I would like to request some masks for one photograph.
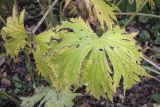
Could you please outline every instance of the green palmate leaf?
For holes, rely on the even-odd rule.
[[[11,18],[10,16],[7,20],[7,26],[2,28],[1,33],[3,38],[5,42],[5,44],[4,45],[8,55],[9,53],[13,59],[14,56],[17,56],[21,48],[22,49],[23,49],[26,43],[25,39],[27,35],[24,27],[24,22],[25,10],[23,10],[20,14],[20,16],[18,16],[18,14],[16,10],[15,5],[13,9],[13,14]]]
[[[73,106],[73,102],[72,101],[76,96],[76,95],[71,93],[67,94],[66,95],[63,91],[57,92],[53,89],[49,87],[44,88],[43,86],[42,88],[36,89],[35,94],[34,92],[33,96],[28,97],[24,97],[20,98],[22,99],[21,107],[35,107],[33,106],[37,105],[37,107],[42,107],[43,104],[44,106],[45,107],[71,107]]]
[[[63,36],[62,38],[62,42],[58,43],[55,47],[52,48],[53,59],[52,61],[54,65],[56,71],[56,75],[60,84],[60,88],[64,88],[69,89],[70,86],[73,85],[78,87],[84,84],[87,86],[87,91],[97,98],[101,97],[99,96],[107,97],[112,100],[112,95],[114,90],[118,87],[121,79],[123,77],[124,90],[129,88],[139,80],[139,76],[144,76],[142,75],[148,76],[148,75],[139,64],[140,60],[139,58],[143,55],[139,51],[140,48],[135,44],[133,37],[136,33],[128,34],[123,30],[117,27],[105,33],[99,38],[86,23],[80,18],[76,19],[71,19],[70,21],[64,22],[58,28]],[[65,32],[62,30],[66,28],[71,30],[73,32]],[[113,75],[113,80],[111,76],[111,75]],[[112,66],[114,71],[112,71]]]

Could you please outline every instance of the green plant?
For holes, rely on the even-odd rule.
[[[158,104],[160,104],[160,94],[158,93],[153,95],[152,94],[152,99]]]
[[[150,33],[149,35],[148,31],[144,30],[145,31],[140,32],[139,37],[140,38],[138,38],[140,42],[145,42],[149,40],[150,38]]]
[[[5,44],[4,45],[8,54],[10,54],[12,58],[18,55],[18,54],[20,50],[20,49],[24,48],[24,47],[26,43],[25,37],[26,39],[27,34],[24,27],[24,22],[23,24],[24,18],[25,10],[22,11],[19,17],[18,14],[16,10],[16,8],[14,5],[13,13],[12,17],[7,18],[7,20],[6,27],[2,28],[1,34],[4,36],[2,36],[5,41]]]
[[[41,88],[36,94],[31,97],[27,98],[23,98],[24,100],[20,106],[29,107],[33,106],[39,102],[39,106],[44,104],[47,107],[70,107],[74,103],[71,103],[75,96],[70,90],[71,86],[75,86],[75,89],[81,86],[85,85],[88,92],[92,95],[97,98],[103,97],[107,99],[112,100],[112,96],[113,94],[119,86],[121,80],[123,80],[123,84],[124,94],[127,89],[132,87],[137,81],[140,81],[140,77],[145,76],[149,76],[149,74],[142,68],[140,63],[143,56],[140,51],[140,47],[135,43],[134,36],[138,33],[133,33],[129,34],[123,29],[116,25],[116,17],[114,13],[115,10],[119,11],[119,9],[112,4],[109,3],[102,0],[83,0],[88,8],[89,13],[91,15],[88,22],[79,17],[77,18],[72,18],[67,21],[63,21],[62,24],[54,28],[49,29],[37,35],[32,35],[25,30],[23,21],[25,16],[25,9],[18,15],[15,6],[13,10],[13,15],[7,19],[7,26],[2,28],[1,33],[5,42],[4,46],[8,54],[10,54],[12,58],[17,59],[18,53],[26,48],[32,53],[33,53],[37,68],[39,72],[50,84],[50,88]],[[96,34],[97,31],[93,30],[91,26],[92,21],[98,23],[97,26],[101,28],[102,30],[100,34]],[[72,0],[67,0],[66,5]],[[33,30],[35,34],[37,27]],[[93,8],[91,8],[93,4]]]
[[[147,23],[148,21],[148,17],[144,16],[139,16],[139,22],[143,23]]]
[[[23,101],[21,105],[21,106],[26,107],[34,107],[34,106],[36,103],[38,107],[41,107],[45,102],[45,105],[43,106],[48,107],[71,107],[73,105],[72,101],[75,97],[75,95],[71,94],[66,95],[64,92],[58,92],[58,93],[50,87],[39,87],[41,88],[36,88],[35,90],[35,94],[31,97],[23,97],[21,98]],[[41,101],[38,105],[38,103],[41,99]]]

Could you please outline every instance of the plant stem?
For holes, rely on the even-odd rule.
[[[17,6],[17,0],[14,0],[15,5]]]
[[[53,19],[54,16],[52,10],[53,12],[53,8],[52,8],[49,13],[50,13],[51,23],[50,23],[52,27],[54,24],[54,17]],[[52,6],[51,2],[52,4],[52,0],[48,0],[49,7],[51,4]]]
[[[149,0],[148,0],[144,1],[144,3],[140,6],[141,7],[136,10],[136,11],[129,19],[123,26],[123,28],[124,28],[129,25],[130,22],[136,17],[137,13],[139,13],[146,4],[146,2],[147,4]]]
[[[51,0],[48,0],[48,4],[51,5]]]
[[[116,5],[118,7],[123,1],[124,0],[119,0]]]
[[[21,102],[17,99],[6,93],[7,92],[0,91],[0,95],[2,95],[8,98],[12,101],[19,105],[20,103]]]
[[[137,13],[137,15],[142,16],[144,16],[156,18],[160,18],[160,16],[158,15],[149,14],[141,13]],[[128,15],[126,16],[131,15],[135,14],[134,13],[128,12],[118,12],[120,13],[116,12],[115,11],[115,15]]]
[[[3,24],[6,25],[6,23],[1,15],[0,14],[0,19]]]
[[[117,0],[114,0],[113,3],[115,5]]]
[[[56,4],[58,1],[59,0],[55,0],[52,4],[48,9],[44,15],[40,20],[34,29],[33,28],[32,34],[34,35],[37,30],[43,22],[49,13]]]
[[[60,21],[62,21],[63,13],[63,11],[62,6],[65,1],[66,0],[62,0],[64,1],[61,1],[60,6],[60,12],[59,10],[60,16]]]

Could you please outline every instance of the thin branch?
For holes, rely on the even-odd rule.
[[[142,57],[145,61],[149,63],[153,66],[159,70],[160,70],[160,67],[153,62],[147,58],[146,57]]]
[[[62,21],[62,19],[63,15],[64,17],[63,12],[62,6],[65,1],[66,0],[64,0],[60,2],[60,12],[59,10],[60,16],[60,21]]]
[[[17,6],[18,5],[17,0],[14,0],[14,4]]]
[[[150,67],[146,66],[143,66],[144,70],[145,68],[146,70],[154,73],[160,75],[160,72],[155,70]],[[160,83],[160,80],[155,77],[152,77],[153,79]]]
[[[33,30],[32,32],[33,36],[37,30],[43,22],[47,16],[56,4],[58,1],[59,0],[55,0],[49,8],[41,19]]]
[[[116,5],[118,7],[123,1],[124,0],[119,0]]]
[[[54,24],[54,16],[52,10],[54,9],[52,8],[49,13],[50,13],[51,22],[50,22],[48,26],[53,26]],[[47,7],[53,4],[51,4],[52,2],[52,0],[48,0],[48,4],[49,4]]]
[[[141,13],[137,13],[138,16],[144,16],[156,18],[160,18],[160,16],[158,15],[149,14]],[[129,12],[115,12],[115,15],[125,15],[130,16],[128,15],[133,15],[135,13]]]
[[[8,98],[12,101],[19,105],[20,103],[20,101],[19,100],[15,98],[3,91],[0,91],[0,95],[4,96]]]
[[[156,74],[160,75],[160,72],[155,70],[150,67],[146,66],[143,66],[143,68]]]
[[[153,79],[160,83],[160,80],[155,77]]]
[[[113,0],[113,4],[115,5],[117,1],[118,0]]]
[[[139,13],[142,9],[148,2],[150,0],[148,0],[144,1],[144,3],[140,6],[141,7],[136,10],[136,11],[129,19],[123,26],[123,28],[124,28],[129,25],[130,22],[136,17],[137,13]]]

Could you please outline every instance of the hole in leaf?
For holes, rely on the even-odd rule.
[[[55,41],[54,40],[58,42],[56,43],[60,43],[62,40],[63,39],[58,39],[53,37],[52,36],[51,41]]]
[[[111,60],[110,60],[108,55],[106,51],[105,52],[106,59],[111,70],[113,73],[113,67]],[[113,76],[113,74],[112,72],[111,76]]]
[[[77,43],[76,48],[80,47],[79,43],[78,45]]]
[[[122,40],[129,41],[131,40],[126,39],[122,39]]]
[[[73,29],[67,28],[63,28],[61,29],[57,32],[64,31],[62,30],[69,32],[74,32]]]
[[[79,38],[79,40],[82,40],[82,38]]]
[[[103,49],[99,49],[99,51],[103,51]]]
[[[126,35],[128,33],[122,33],[122,35]]]
[[[113,51],[114,47],[110,46],[109,46]]]
[[[82,70],[84,70],[85,69],[88,62],[91,56],[92,50],[90,50],[85,57],[82,62],[81,69]],[[82,76],[82,71],[81,74]]]
[[[10,40],[14,38],[13,37],[6,35],[6,39]]]

